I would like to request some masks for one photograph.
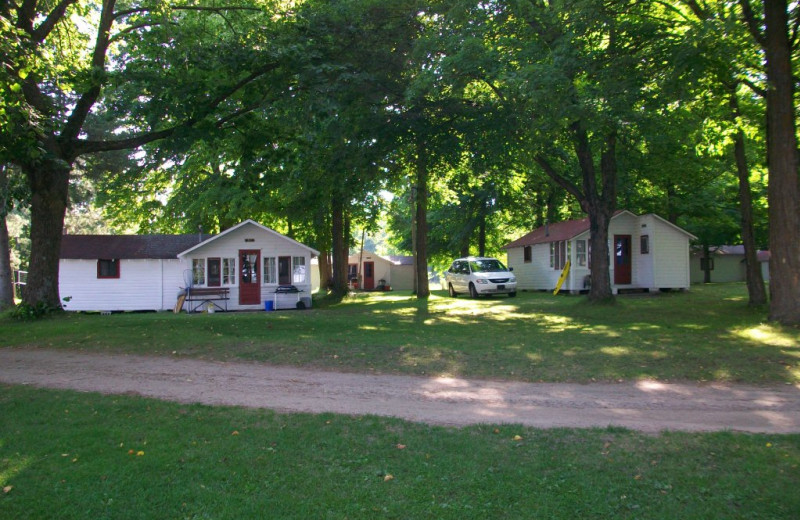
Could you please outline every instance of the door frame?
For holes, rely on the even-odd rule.
[[[217,257],[207,258],[206,275],[206,282],[208,287],[220,287],[221,285],[222,272],[221,271],[221,258]],[[216,265],[216,278],[212,283],[212,273],[214,272],[211,265]]]
[[[238,256],[240,265],[238,270],[239,296],[239,305],[261,305],[261,299],[260,267],[261,259],[261,251],[254,249],[239,249]],[[245,274],[243,257],[246,255],[253,255],[253,253],[256,257],[251,273],[254,281],[244,282]]]
[[[632,237],[628,234],[623,234],[619,235],[615,234],[613,243],[614,269],[614,285],[628,285],[632,284],[632,256],[631,245]],[[622,241],[628,245],[620,249],[620,253],[618,253],[618,245]]]
[[[277,277],[278,285],[292,285],[292,256],[279,256],[277,262]],[[285,277],[282,279],[281,268],[282,261],[285,261],[288,268]]]
[[[363,290],[373,290],[375,287],[375,261],[363,261]],[[367,265],[369,265],[371,269],[371,275],[367,278]]]

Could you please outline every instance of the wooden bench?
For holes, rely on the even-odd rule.
[[[185,296],[184,300],[187,302],[197,302],[195,303],[187,303],[187,310],[189,313],[201,310],[209,304],[222,311],[227,311],[227,302],[229,299],[229,287],[190,287],[185,290]],[[216,302],[224,302],[224,308]]]

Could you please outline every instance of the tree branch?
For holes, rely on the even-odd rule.
[[[557,184],[577,199],[583,209],[586,202],[585,195],[581,192],[577,186],[559,173],[555,169],[545,157],[541,154],[537,154],[534,158],[535,161],[550,178]],[[588,208],[584,208],[584,209],[588,212]]]
[[[89,153],[133,149],[157,140],[169,137],[179,129],[192,127],[227,99],[248,84],[278,67],[277,63],[271,63],[258,71],[254,72],[225,91],[204,108],[204,114],[191,117],[185,121],[167,129],[147,133],[124,139],[114,140],[94,141],[73,139],[71,142],[72,146],[72,156],[76,157]],[[258,107],[252,106],[239,109],[220,119],[219,126]]]
[[[77,138],[90,111],[100,95],[103,83],[101,78],[94,77],[90,87],[81,95],[68,119],[61,136],[65,141],[71,141]],[[105,75],[105,67],[106,55],[110,39],[110,30],[114,20],[113,12],[116,0],[103,0],[103,7],[101,12],[91,64],[93,75]]]
[[[741,78],[740,80],[742,84],[746,85],[747,87],[757,95],[765,99],[767,95],[767,90],[757,85],[751,80],[747,78]]]
[[[227,11],[241,11],[262,12],[263,10],[258,8],[241,6],[221,6],[217,7],[203,6],[189,6],[173,5],[168,8],[174,10],[207,11],[219,13]],[[147,13],[153,10],[149,8],[136,8],[119,11],[114,14],[115,19],[123,18],[132,14]]]
[[[151,132],[124,139],[116,140],[95,141],[87,140],[77,141],[73,148],[75,156],[91,153],[134,149],[154,141],[169,137],[179,129],[186,126],[184,123],[167,129],[155,132]]]
[[[762,32],[757,18],[751,7],[749,0],[739,0],[739,4],[742,10],[743,18],[751,34],[758,44],[763,48],[766,46],[766,41],[765,36]]]
[[[61,0],[55,8],[51,11],[43,22],[35,29],[31,33],[31,39],[40,44],[52,31],[58,22],[62,20],[67,8],[78,0]]]
[[[29,34],[33,34],[33,22],[36,15],[37,0],[25,0],[17,10],[18,17],[17,15],[16,27],[25,31]]]

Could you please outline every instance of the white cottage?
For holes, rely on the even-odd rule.
[[[686,289],[690,288],[689,242],[696,237],[655,214],[637,215],[623,209],[615,213],[609,224],[609,249],[614,257],[609,266],[613,292],[630,289],[645,289],[651,291],[661,289]],[[519,290],[553,290],[568,260],[571,268],[561,290],[573,293],[587,290],[590,282],[590,272],[589,219],[585,218],[551,224],[537,229],[505,246],[509,267],[513,267]]]
[[[251,220],[247,220],[215,236],[201,235],[65,235],[62,240],[59,280],[59,288],[66,310],[84,311],[170,310],[175,308],[178,297],[188,287],[207,291],[208,303],[227,310],[253,310],[265,308],[265,302],[272,302],[273,308],[294,308],[301,300],[304,306],[310,306],[311,281],[310,270],[311,258],[318,255],[317,251]],[[183,305],[186,310],[197,309],[204,299],[190,300]],[[299,292],[281,293],[279,287],[293,285]]]
[[[385,257],[369,252],[349,254],[348,263],[348,278],[351,282],[358,281],[363,290],[372,290],[380,287],[381,283],[395,290],[413,290],[413,256],[393,256]]]

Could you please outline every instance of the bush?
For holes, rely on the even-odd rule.
[[[33,305],[26,302],[20,302],[15,308],[11,310],[9,314],[11,318],[20,321],[27,321],[38,320],[61,309],[51,306],[43,302],[38,303]]]

